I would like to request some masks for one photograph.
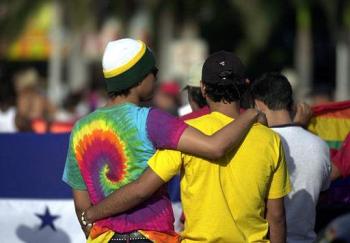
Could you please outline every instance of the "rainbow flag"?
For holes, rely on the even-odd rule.
[[[348,174],[349,166],[349,158],[346,152],[348,144],[350,129],[350,101],[345,101],[341,102],[336,102],[313,107],[313,116],[308,126],[308,130],[325,140],[329,146],[331,151],[331,159],[336,166],[340,169],[343,176]],[[333,207],[343,208],[344,210],[348,210],[348,205],[350,205],[350,181],[349,177],[344,179],[340,179],[333,182],[328,190],[320,195],[319,204],[325,206],[324,211],[322,211],[322,207],[320,213],[325,213]],[[348,141],[343,145],[347,144],[346,147],[342,147],[344,140]],[[339,156],[341,157],[339,161]]]
[[[308,130],[325,140],[331,149],[339,149],[346,137],[350,131],[350,101],[344,101],[342,102],[336,102],[317,106],[313,107],[313,113],[314,115],[310,122],[308,126]]]

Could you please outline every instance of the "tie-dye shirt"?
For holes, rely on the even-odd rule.
[[[71,134],[69,148],[63,176],[63,180],[73,188],[79,190],[87,190],[92,204],[97,204],[114,191],[138,178],[146,168],[148,159],[155,153],[155,148],[165,148],[176,149],[180,137],[187,126],[181,121],[158,109],[142,108],[130,103],[101,108],[83,118],[76,123]],[[150,199],[136,208],[116,216],[96,222],[96,227],[107,228],[115,232],[122,233],[140,230],[174,233],[173,224],[174,219],[170,201],[165,190],[161,190]]]

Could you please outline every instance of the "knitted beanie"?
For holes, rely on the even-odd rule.
[[[142,81],[155,67],[155,59],[153,54],[147,47],[144,42],[128,38],[118,40],[109,42],[105,49],[102,60],[103,72],[108,92],[119,91],[125,90]]]

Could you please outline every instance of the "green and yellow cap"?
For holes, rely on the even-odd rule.
[[[103,72],[108,92],[121,91],[129,88],[143,80],[155,67],[155,58],[153,54],[149,49],[144,42],[128,38],[127,38],[109,42],[106,46],[102,60]]]

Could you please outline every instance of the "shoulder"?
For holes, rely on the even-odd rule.
[[[259,123],[255,123],[250,130],[248,134],[250,136],[254,136],[259,137],[262,139],[271,140],[269,139],[275,140],[275,139],[279,141],[280,139],[278,134],[274,131],[268,127]]]
[[[271,129],[261,124],[257,123],[252,126],[252,127],[244,140],[242,145],[248,150],[254,151],[259,151],[262,153],[268,154],[274,157],[275,159],[275,156],[279,157],[281,149],[281,139],[279,135]]]
[[[309,131],[302,128],[300,128],[299,133],[300,138],[304,141],[302,142],[306,142],[312,146],[321,148],[322,149],[328,150],[329,149],[327,143],[318,136],[314,134]]]
[[[186,121],[187,120],[194,119],[210,113],[210,110],[208,106],[206,106],[196,111],[194,111],[179,118]]]
[[[156,108],[148,107],[144,107],[133,105],[128,106],[129,109],[134,110],[138,112],[142,112],[147,113],[151,111],[152,110],[159,110]]]
[[[73,127],[72,132],[76,131],[78,129],[84,125],[85,124],[89,123],[94,120],[95,120],[96,114],[95,116],[96,111],[95,111],[91,113],[90,113],[83,117],[82,117],[75,122]]]
[[[202,125],[207,125],[209,124],[214,126],[217,125],[222,125],[224,122],[218,118],[214,116],[211,114],[207,114],[193,119],[186,120],[185,123],[191,126],[195,127],[199,127]]]
[[[123,112],[127,114],[132,115],[136,117],[142,116],[146,117],[149,115],[150,111],[155,110],[155,109],[148,107],[142,107],[132,104],[126,104],[118,109],[118,112],[123,113]]]

